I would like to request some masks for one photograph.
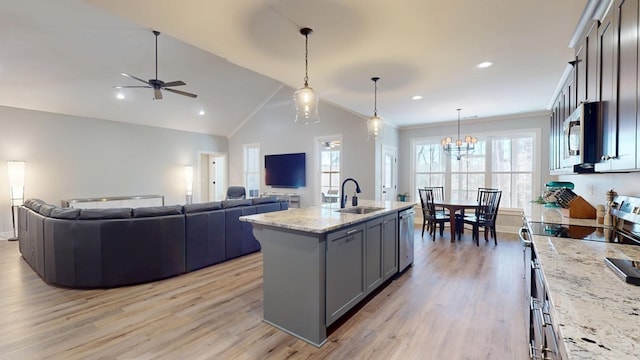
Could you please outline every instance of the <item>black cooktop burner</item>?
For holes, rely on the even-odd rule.
[[[615,243],[634,245],[640,245],[640,242],[622,233],[610,228],[562,224],[558,224],[539,222],[528,222],[532,235],[536,235],[567,238],[592,241]]]

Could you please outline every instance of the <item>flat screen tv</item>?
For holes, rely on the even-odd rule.
[[[306,186],[306,160],[305,153],[292,153],[290,154],[283,154],[265,155],[265,184],[268,186],[294,188]]]

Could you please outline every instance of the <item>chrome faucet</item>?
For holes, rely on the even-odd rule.
[[[351,178],[347,178],[342,182],[341,189],[341,198],[340,207],[345,209],[347,197],[344,190],[346,182],[351,181],[356,185],[356,193],[361,193],[361,191],[358,183],[355,179]]]

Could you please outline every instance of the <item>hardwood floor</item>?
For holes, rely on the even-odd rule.
[[[462,240],[451,245],[447,234],[432,241],[429,236],[420,237],[420,230],[416,228],[414,266],[399,278],[391,282],[335,329],[324,346],[317,348],[262,322],[262,255],[257,253],[177,277],[149,284],[104,290],[73,290],[46,285],[20,257],[17,242],[0,241],[0,330],[0,359],[337,359],[528,359],[525,325],[525,297],[522,276],[522,251],[515,235],[499,234],[498,245],[482,243],[477,247],[468,232]]]

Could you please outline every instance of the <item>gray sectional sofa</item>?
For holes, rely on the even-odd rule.
[[[19,209],[18,222],[19,249],[24,259],[45,282],[56,285],[77,288],[104,288],[143,283],[179,275],[260,250],[260,245],[253,235],[251,225],[238,220],[240,216],[275,211],[286,210],[289,203],[272,198],[257,198],[253,199],[157,207],[102,209],[78,209],[57,207],[36,199],[27,200]]]

